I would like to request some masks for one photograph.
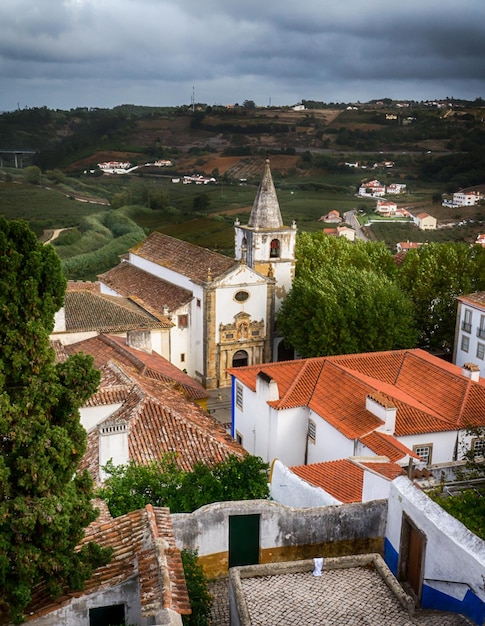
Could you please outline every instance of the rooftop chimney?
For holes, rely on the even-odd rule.
[[[377,429],[380,432],[391,435],[395,434],[395,428],[397,409],[393,404],[391,400],[384,395],[378,392],[374,392],[366,396],[366,409],[385,423]]]
[[[473,363],[465,363],[462,367],[462,375],[465,377],[470,379],[474,381],[478,381],[480,376],[480,369],[477,364]]]

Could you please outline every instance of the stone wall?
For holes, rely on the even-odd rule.
[[[200,562],[209,578],[227,576],[229,560],[229,517],[260,514],[259,563],[271,563],[312,558],[316,556],[331,557],[374,552],[383,554],[387,509],[387,503],[383,501],[299,509],[291,508],[266,499],[249,501],[217,503],[205,506],[190,514],[172,514],[172,521],[177,547],[197,550]]]

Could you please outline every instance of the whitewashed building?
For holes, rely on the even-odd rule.
[[[468,363],[473,363],[478,370],[481,377],[485,377],[485,292],[478,292],[458,297],[457,321],[455,332],[455,338],[453,358],[453,362],[460,367]]]

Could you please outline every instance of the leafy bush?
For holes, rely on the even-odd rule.
[[[208,590],[207,580],[197,559],[198,555],[197,551],[184,549],[181,553],[185,577],[189,599],[192,611],[190,615],[183,615],[183,622],[184,626],[205,626],[210,624],[209,619],[213,602],[213,598]]]

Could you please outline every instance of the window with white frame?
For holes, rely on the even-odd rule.
[[[484,360],[485,354],[485,344],[481,343],[479,343],[477,344],[476,353],[476,357],[481,360]]]
[[[430,464],[432,460],[432,444],[421,444],[413,446],[413,452],[415,452],[426,465]]]
[[[485,437],[481,438],[480,436],[480,438],[476,438],[472,440],[472,449],[474,458],[479,457],[485,457]]]
[[[236,432],[236,440],[238,444],[243,445],[243,436],[237,430]]]
[[[236,394],[235,392],[236,398],[236,405],[239,409],[243,410],[243,387],[240,383],[236,383]]]
[[[464,335],[463,335],[461,339],[461,350],[464,352],[468,352],[469,350],[469,346],[470,340],[468,336]]]

